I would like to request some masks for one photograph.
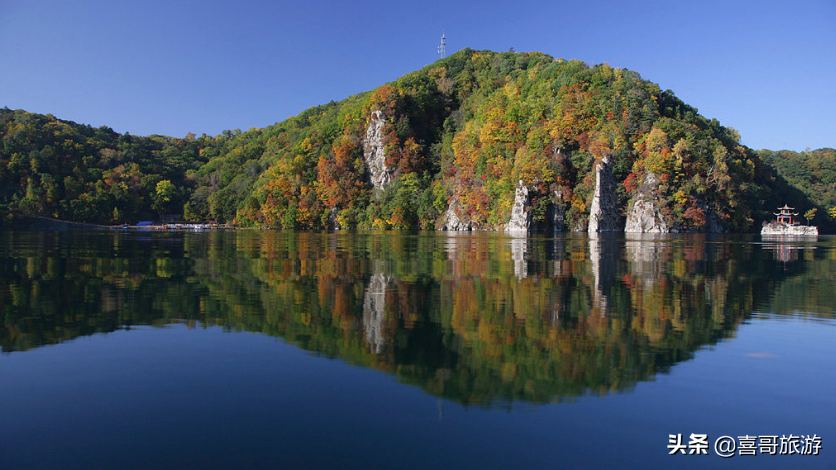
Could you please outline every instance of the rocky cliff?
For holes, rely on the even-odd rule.
[[[527,234],[531,227],[531,215],[529,209],[530,204],[529,191],[521,180],[515,190],[515,198],[510,218],[505,227],[505,231],[511,234],[519,235],[523,235]]]
[[[616,186],[616,182],[612,172],[611,164],[608,156],[605,156],[602,160],[597,163],[595,168],[596,178],[596,184],[590,211],[588,227],[588,233],[612,232],[621,230],[617,207]]]
[[[467,231],[472,230],[472,223],[466,216],[460,215],[458,202],[454,199],[449,205],[447,210],[443,215],[437,226],[438,230],[453,231]]]
[[[328,214],[328,219],[326,227],[330,230],[340,230],[343,228],[341,225],[338,217],[339,213],[338,209],[335,207],[330,207]]]
[[[363,145],[364,149],[364,159],[366,164],[369,169],[371,182],[375,189],[381,189],[391,181],[392,171],[386,166],[385,161],[386,157],[385,150],[383,129],[386,123],[383,112],[379,110],[372,112]]]
[[[561,232],[565,230],[566,209],[566,205],[563,201],[563,192],[559,189],[554,192],[554,197],[549,209],[549,214],[551,218],[552,230],[556,232]]]
[[[662,203],[658,195],[657,190],[659,179],[657,175],[649,171],[636,191],[635,201],[628,211],[624,231],[628,233],[667,233],[671,231],[663,216],[661,209]]]
[[[721,223],[720,219],[716,213],[712,211],[705,201],[699,201],[699,206],[703,211],[706,217],[706,223],[699,232],[706,233],[728,233],[728,229]]]

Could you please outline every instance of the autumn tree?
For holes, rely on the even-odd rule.
[[[815,218],[817,212],[817,208],[812,208],[804,213],[804,216],[807,221],[807,225],[809,226],[811,220]]]

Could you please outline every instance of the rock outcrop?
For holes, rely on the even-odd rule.
[[[504,228],[507,233],[518,235],[526,235],[531,227],[531,214],[529,210],[530,204],[529,191],[522,181],[519,182],[515,192],[515,198],[514,203],[509,221]]]
[[[385,125],[385,118],[382,111],[377,111],[372,112],[363,145],[364,147],[364,159],[366,164],[369,169],[371,182],[375,189],[382,189],[391,181],[392,171],[385,165],[386,153],[385,155],[384,136],[383,129]]]
[[[563,198],[562,191],[558,189],[559,190],[554,191],[554,197],[549,208],[549,216],[551,219],[551,226],[553,231],[558,232],[562,232],[565,230],[566,206],[563,202]]]
[[[590,211],[588,227],[588,233],[612,232],[621,230],[617,208],[616,183],[612,173],[609,157],[605,156],[601,161],[597,163],[595,168],[596,178],[596,184]]]
[[[711,210],[709,206],[705,201],[699,200],[698,205],[703,211],[705,215],[706,221],[705,225],[702,228],[701,232],[706,233],[728,233],[728,229],[726,229],[715,212]]]
[[[690,232],[713,233],[726,233],[727,231],[715,214],[704,200],[698,199],[697,206],[705,216],[705,223],[700,227],[684,227],[665,218],[662,208],[664,204],[658,190],[660,179],[655,173],[648,172],[637,189],[633,205],[628,209],[624,232],[629,233],[677,233]]]
[[[764,224],[761,231],[761,235],[767,235],[771,236],[776,235],[803,236],[819,236],[818,228],[815,226],[793,225],[785,224],[787,223],[771,222],[773,223]]]
[[[454,199],[449,205],[438,226],[437,226],[439,230],[453,231],[467,231],[472,230],[472,222],[466,217],[459,215],[459,206],[458,201]]]
[[[728,229],[724,227],[717,216],[713,213],[708,213],[710,214],[706,217],[707,221],[705,226],[704,233],[729,233]]]
[[[657,191],[659,180],[658,176],[652,172],[648,172],[639,186],[636,191],[637,193],[633,205],[629,208],[624,231],[628,233],[669,233],[671,230],[664,218],[661,209],[661,202],[658,196]]]
[[[328,213],[328,217],[326,227],[330,230],[341,230],[342,228],[338,218],[339,212],[336,207],[331,207]]]

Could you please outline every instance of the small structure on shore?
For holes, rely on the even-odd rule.
[[[818,228],[815,226],[804,226],[799,224],[796,219],[798,213],[791,212],[795,209],[785,204],[785,206],[778,208],[779,212],[774,214],[776,219],[768,223],[764,223],[761,231],[761,235],[787,235],[810,236],[818,236]]]

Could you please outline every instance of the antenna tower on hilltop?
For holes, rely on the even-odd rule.
[[[438,52],[441,56],[442,59],[445,58],[445,54],[446,38],[444,32],[441,37],[441,43],[439,47],[438,48]]]

